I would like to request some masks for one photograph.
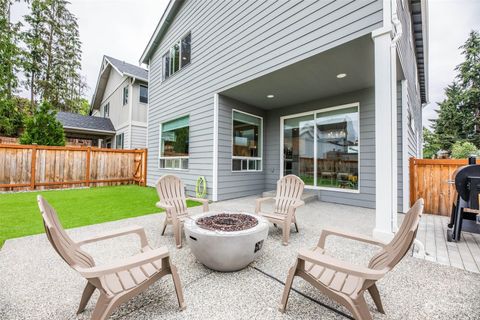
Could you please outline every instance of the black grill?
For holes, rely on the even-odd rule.
[[[453,178],[457,194],[456,202],[452,206],[451,220],[448,226],[451,230],[447,230],[447,237],[448,241],[456,241],[460,240],[461,233],[464,222],[469,225],[469,231],[475,232],[479,229],[476,224],[477,216],[480,212],[479,209],[480,181],[480,165],[476,165],[476,157],[469,157],[469,165],[458,168],[453,174]]]

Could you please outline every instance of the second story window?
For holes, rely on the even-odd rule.
[[[190,63],[191,57],[191,33],[188,33],[171,47],[163,56],[163,78],[164,80],[178,71]]]
[[[128,86],[127,86],[123,88],[123,105],[126,105],[128,102],[128,94],[129,94],[128,90]]]
[[[143,85],[140,85],[140,91],[139,98],[139,102],[144,103],[148,103],[148,87]]]
[[[109,103],[105,104],[104,107],[103,114],[104,118],[108,118],[109,116]]]

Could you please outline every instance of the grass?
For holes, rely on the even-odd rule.
[[[163,211],[155,206],[159,198],[154,188],[130,185],[126,186],[100,187],[94,188],[14,193],[0,194],[0,248],[7,239],[43,233],[44,229],[36,197],[39,193],[55,208],[64,227],[71,228],[151,214]],[[187,201],[188,208],[200,204],[196,202]]]

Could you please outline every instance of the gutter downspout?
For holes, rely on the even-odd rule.
[[[130,136],[129,149],[132,149],[132,130],[133,112],[133,84],[135,83],[136,79],[134,76],[130,84],[129,105],[130,110],[129,119],[129,134]]]

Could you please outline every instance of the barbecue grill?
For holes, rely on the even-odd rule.
[[[456,241],[460,240],[461,233],[464,220],[477,221],[477,217],[480,213],[479,206],[480,184],[480,165],[476,165],[476,157],[469,157],[469,165],[463,166],[457,169],[453,174],[453,180],[457,193],[456,202],[453,203],[452,208],[451,220],[448,226],[451,230],[447,230],[447,237],[448,241]]]

